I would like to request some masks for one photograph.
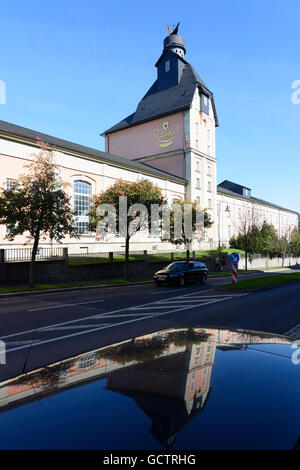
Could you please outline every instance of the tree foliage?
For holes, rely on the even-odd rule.
[[[53,162],[53,156],[52,151],[49,151],[44,143],[39,142],[41,149],[32,162],[25,166],[26,173],[22,175],[11,184],[9,188],[2,189],[0,196],[0,223],[6,225],[7,229],[6,239],[13,240],[16,236],[26,234],[28,242],[33,241],[33,246],[29,278],[30,287],[34,281],[33,272],[36,255],[40,238],[55,240],[59,242],[68,234],[76,236],[74,225],[73,214],[70,203],[70,198],[67,194],[63,183],[61,179],[58,175],[58,167]]]
[[[125,278],[128,278],[129,243],[132,236],[145,227],[149,229],[150,217],[146,216],[138,211],[126,213],[126,224],[122,225],[121,220],[122,216],[119,205],[120,197],[127,196],[127,208],[139,204],[143,204],[148,212],[147,216],[151,211],[151,205],[156,204],[160,205],[165,203],[165,200],[160,189],[150,181],[145,179],[135,182],[126,182],[120,179],[102,193],[93,198],[90,210],[90,227],[92,231],[96,231],[99,222],[103,219],[104,215],[98,216],[97,209],[104,204],[111,204],[115,209],[115,225],[117,233],[125,238]]]
[[[181,201],[181,199],[177,199],[173,201],[173,205],[177,206],[180,212],[178,216],[180,221],[181,227],[179,230],[175,230],[175,225],[176,211],[171,209],[170,216],[170,237],[169,241],[175,245],[179,245],[183,244],[188,247],[191,242],[193,238],[203,239],[205,233],[205,229],[209,228],[214,224],[210,216],[206,210],[200,211],[199,206],[196,202]],[[189,211],[191,218],[192,238],[185,228],[184,219],[184,213]],[[197,220],[200,214],[201,211],[201,221]],[[196,226],[200,222],[201,227]],[[162,233],[164,239],[164,233]]]
[[[230,247],[232,248],[244,250],[251,254],[262,254],[270,256],[270,257],[277,256],[284,258],[291,249],[296,257],[300,254],[300,233],[298,229],[293,230],[290,237],[286,234],[280,236],[273,225],[268,223],[265,221],[260,227],[255,224],[249,226],[247,231],[242,231],[237,235],[230,238]]]

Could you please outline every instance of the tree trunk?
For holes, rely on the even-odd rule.
[[[129,236],[127,236],[125,242],[125,259],[124,272],[125,280],[128,280],[129,278],[128,266],[129,260],[129,240],[130,240]]]
[[[41,231],[37,230],[34,241],[34,245],[33,246],[31,260],[29,274],[29,287],[34,287],[34,273],[35,261],[38,247],[40,232]]]

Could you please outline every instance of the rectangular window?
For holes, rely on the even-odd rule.
[[[200,162],[198,159],[196,162],[196,171],[199,172],[200,172]]]
[[[208,191],[211,192],[211,182],[208,182]]]
[[[9,190],[13,188],[16,184],[16,180],[12,178],[7,178],[6,181],[6,189]],[[7,236],[10,232],[10,231],[6,225],[5,229],[5,233]]]
[[[170,70],[170,62],[168,59],[165,63],[165,72],[171,71]]]
[[[208,199],[208,208],[211,209],[212,207],[212,200],[210,199]]]
[[[198,177],[196,180],[196,189],[200,189],[200,180]]]
[[[78,368],[81,369],[87,368],[93,366],[96,362],[96,358],[95,353],[89,353],[79,358]]]
[[[6,181],[6,189],[10,190],[16,183],[16,180],[12,178],[7,178]]]
[[[76,226],[77,233],[81,235],[85,234],[89,234],[89,217],[88,215],[90,207],[91,191],[91,185],[85,181],[77,180],[74,184],[74,205]]]
[[[200,123],[196,122],[196,135],[199,135],[199,124]]]
[[[232,226],[228,225],[228,232],[227,236],[228,234],[228,239],[232,238],[231,237],[231,227]]]
[[[199,142],[200,141],[196,140],[196,149],[199,150]]]
[[[207,114],[209,114],[209,97],[207,95],[201,94],[201,111]]]

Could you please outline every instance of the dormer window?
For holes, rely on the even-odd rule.
[[[209,114],[209,97],[207,95],[203,94],[201,94],[201,111],[202,111],[207,114]]]
[[[170,70],[170,60],[167,60],[165,63],[165,72],[171,71]]]

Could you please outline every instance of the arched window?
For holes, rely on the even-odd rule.
[[[88,213],[90,208],[91,190],[91,184],[87,182],[79,180],[74,181],[74,205],[75,215],[76,229],[79,234],[89,234],[88,224],[89,226],[89,220]]]

